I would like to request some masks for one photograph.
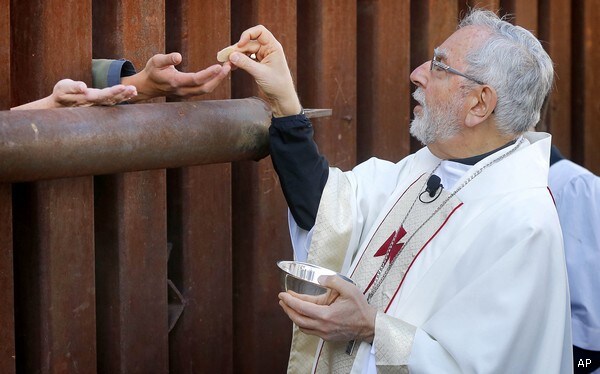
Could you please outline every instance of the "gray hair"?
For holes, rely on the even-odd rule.
[[[466,55],[465,60],[469,66],[466,74],[476,77],[492,87],[496,90],[498,97],[497,105],[495,109],[498,130],[503,134],[520,134],[527,131],[539,121],[541,107],[553,84],[554,70],[552,61],[537,38],[530,32],[519,26],[513,25],[501,18],[491,11],[474,9],[460,22],[459,27],[474,26],[486,28],[490,34],[486,41]]]

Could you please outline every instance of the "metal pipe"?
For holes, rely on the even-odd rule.
[[[258,98],[243,99],[127,105],[108,107],[70,108],[0,112],[0,182],[16,182],[166,168],[247,160],[258,160],[268,155],[268,127],[270,123],[271,113],[267,105]],[[315,117],[332,114],[330,110],[317,110],[309,115]]]

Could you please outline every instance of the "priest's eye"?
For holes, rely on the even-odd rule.
[[[438,57],[434,56],[431,61],[430,71],[442,71],[446,70],[446,64],[438,60]]]

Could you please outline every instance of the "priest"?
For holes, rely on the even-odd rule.
[[[340,295],[331,305],[317,305],[298,294],[280,293],[280,305],[296,326],[287,371],[294,373],[399,373],[567,373],[572,371],[569,297],[560,226],[553,200],[547,186],[550,135],[526,131],[539,120],[541,103],[553,84],[553,63],[533,34],[501,19],[491,12],[474,8],[461,22],[458,29],[433,51],[433,58],[415,69],[409,77],[416,87],[413,97],[418,101],[409,132],[427,146],[396,163],[373,158],[346,172],[330,166],[314,144],[311,122],[304,116],[281,45],[263,25],[245,30],[229,59],[233,65],[251,74],[269,101],[274,115],[270,129],[272,159],[290,209],[290,228],[296,259],[311,262],[347,274],[356,285],[334,276],[321,278],[322,285],[338,290]]]

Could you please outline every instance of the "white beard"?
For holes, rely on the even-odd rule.
[[[420,116],[415,115],[415,117],[411,122],[409,133],[425,145],[431,144],[437,141],[441,141],[446,140],[460,133],[461,125],[459,120],[460,100],[451,100],[445,105],[438,106],[437,108],[429,108],[425,102],[425,95],[423,90],[419,86],[412,95],[415,99],[422,107],[422,112]]]

